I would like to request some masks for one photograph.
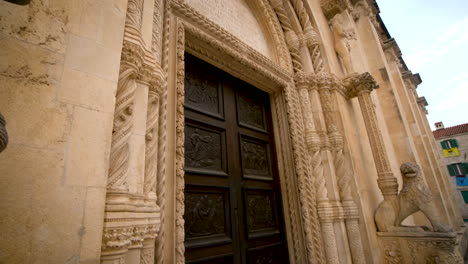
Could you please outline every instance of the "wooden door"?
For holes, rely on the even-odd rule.
[[[185,85],[185,243],[187,263],[250,263],[254,264],[269,263],[288,263],[287,249],[284,231],[279,182],[273,140],[270,108],[268,94],[263,92],[252,86],[233,77],[187,53],[185,59],[186,74]]]

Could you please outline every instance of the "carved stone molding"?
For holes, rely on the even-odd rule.
[[[292,96],[291,83],[292,77],[290,73],[272,63],[267,59],[246,48],[242,42],[201,16],[191,8],[180,1],[174,1],[171,5],[178,21],[177,32],[177,76],[176,80],[177,90],[177,120],[176,124],[177,140],[176,165],[176,263],[183,263],[184,256],[183,203],[183,82],[183,56],[184,48],[189,52],[230,73],[263,89],[270,92],[273,98],[272,105],[276,107],[281,106],[277,111],[279,119],[284,119],[294,127],[286,130],[280,126],[278,130],[291,132],[292,145],[303,144],[302,133],[298,131],[303,117],[291,113],[298,110],[298,104],[292,107],[294,101],[292,97],[297,99],[297,95]],[[296,246],[290,248],[290,258],[298,263],[310,262],[314,259],[325,259],[319,254],[323,252],[319,225],[315,207],[311,202],[315,200],[315,188],[309,178],[307,156],[302,156],[308,152],[303,152],[286,144],[283,156],[294,155],[295,169],[298,176],[285,181],[289,187],[287,192],[292,195],[296,192],[295,186],[299,185],[300,193],[295,195],[310,201],[301,200],[299,207],[287,199],[282,202],[287,205],[285,215],[290,219],[286,227],[292,239],[291,243]],[[302,236],[307,236],[305,240],[295,240]],[[280,173],[280,177],[290,177],[284,173]],[[302,183],[297,185],[288,183],[297,181]],[[304,244],[300,241],[305,241],[306,249],[304,249]],[[285,97],[279,96],[284,91]],[[260,0],[266,5],[266,1]],[[299,118],[294,119],[291,115]]]
[[[7,147],[8,143],[8,134],[6,128],[6,121],[3,115],[0,112],[0,153]]]
[[[204,40],[208,40],[213,43],[213,47],[220,49],[230,50],[230,53],[235,53],[239,52],[241,55],[236,56],[245,65],[256,67],[256,70],[260,70],[263,72],[267,69],[275,74],[273,76],[269,75],[268,78],[274,78],[279,80],[283,80],[283,84],[286,85],[284,81],[291,79],[290,65],[286,64],[290,61],[285,58],[281,58],[280,65],[271,62],[271,60],[243,42],[216,24],[206,18],[181,0],[175,0],[170,2],[174,14],[190,23],[186,23],[187,33]],[[284,49],[284,43],[277,43],[280,49]],[[209,48],[209,46],[205,46],[202,48]],[[203,31],[209,32],[209,34],[204,33]],[[255,66],[260,64],[262,67]]]
[[[421,232],[381,232],[377,233],[385,264],[391,264],[395,263],[408,264],[445,263],[461,264],[464,263],[463,259],[458,250],[458,241],[456,233],[443,233]]]
[[[176,240],[175,250],[176,252],[175,263],[180,264],[185,263],[185,257],[184,255],[185,251],[184,242],[185,238],[184,219],[183,217],[185,208],[184,199],[184,195],[185,181],[184,176],[185,174],[184,169],[185,159],[184,144],[185,140],[184,127],[185,123],[184,118],[184,103],[185,93],[184,89],[185,67],[184,55],[185,49],[185,30],[183,22],[178,22],[177,27],[177,33],[176,54],[177,58],[176,79],[176,169],[176,173],[175,186],[176,190],[175,199],[175,218],[176,232],[175,236]]]

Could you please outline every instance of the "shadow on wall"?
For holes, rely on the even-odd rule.
[[[5,0],[5,1],[15,4],[21,5],[25,5],[29,4],[31,0]]]

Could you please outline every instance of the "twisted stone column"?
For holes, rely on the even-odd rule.
[[[159,227],[159,209],[156,203],[156,181],[158,140],[159,92],[162,85],[163,75],[160,68],[156,63],[153,52],[146,49],[140,31],[142,20],[143,0],[129,0],[128,4],[118,82],[117,87],[113,129],[109,165],[109,169],[101,255],[101,263],[110,264],[124,264],[126,260],[133,263],[154,263],[154,243]],[[145,156],[146,164],[145,170],[143,194],[139,191],[130,194],[127,182],[130,182],[130,177],[142,177],[143,175],[129,173],[130,162],[131,134],[134,123],[134,114],[135,96],[137,82],[143,86],[147,86],[149,91],[149,105],[147,114],[146,145],[145,153],[141,152],[137,155]],[[129,250],[134,251],[130,254],[126,254]],[[137,179],[131,179],[132,183]]]
[[[393,212],[394,205],[398,191],[398,181],[392,173],[388,157],[383,141],[382,135],[378,125],[377,117],[375,111],[370,95],[372,90],[378,88],[378,85],[369,72],[360,74],[353,74],[344,79],[344,84],[346,88],[346,93],[348,98],[358,98],[370,143],[375,164],[377,171],[378,181],[378,185],[384,197],[384,201],[378,206],[376,213],[376,221],[378,229],[383,232],[387,231],[390,226],[385,223],[390,221],[377,221],[377,219],[391,219],[395,217]]]
[[[304,119],[306,134],[306,141],[309,157],[310,164],[312,165],[312,173],[313,177],[309,180],[316,186],[317,193],[317,201],[311,201],[309,205],[317,205],[318,211],[318,215],[320,223],[326,256],[326,263],[339,263],[338,253],[336,239],[334,234],[333,217],[328,217],[331,210],[333,213],[333,207],[329,201],[322,161],[320,149],[321,143],[320,137],[317,132],[314,123],[311,104],[310,100],[309,89],[313,89],[316,85],[316,79],[314,74],[310,73],[300,73],[295,76],[296,86],[299,90],[301,100],[300,101]],[[311,208],[312,212],[316,208]]]
[[[146,140],[145,163],[144,193],[146,197],[155,201],[155,204],[157,196],[156,193],[156,186],[157,174],[158,146],[159,116],[159,101],[160,97],[158,93],[154,91],[149,91],[148,102],[147,126],[146,129]]]
[[[353,263],[365,263],[365,258],[362,243],[361,235],[359,229],[359,212],[351,194],[351,185],[353,170],[346,168],[344,152],[343,138],[337,127],[336,112],[336,98],[332,92],[337,89],[340,84],[337,78],[333,75],[324,73],[320,73],[317,77],[318,81],[318,90],[327,129],[329,139],[333,156],[333,161],[337,178],[344,217],[345,224],[352,257]]]

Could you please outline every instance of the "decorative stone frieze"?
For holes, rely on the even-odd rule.
[[[110,264],[120,264],[126,253],[130,249],[144,249],[146,255],[149,252],[154,252],[154,242],[160,227],[159,216],[159,212],[154,214],[154,208],[141,206],[148,203],[142,197],[130,196],[126,203],[107,205],[105,215],[101,259],[101,263]],[[149,246],[148,241],[153,241]],[[153,263],[153,261],[145,263]]]
[[[6,129],[6,121],[3,115],[0,112],[0,153],[7,147],[8,143],[8,133]]]
[[[412,232],[379,232],[377,233],[383,257],[383,263],[386,264],[411,264],[442,263],[447,263],[460,264],[465,263],[457,248],[458,244],[457,234],[455,233]]]

